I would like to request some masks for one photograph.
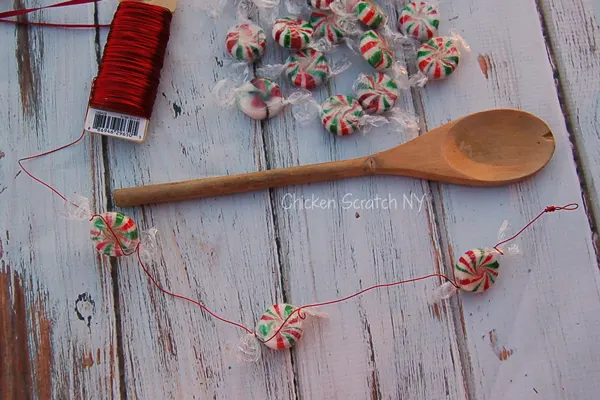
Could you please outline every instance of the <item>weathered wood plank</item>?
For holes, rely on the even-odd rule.
[[[300,305],[340,298],[377,283],[397,281],[436,272],[439,250],[431,212],[430,192],[427,183],[410,179],[377,177],[290,187],[271,191],[271,198],[279,247],[279,257],[283,269],[285,297],[289,303]],[[299,393],[302,398],[464,398],[465,392],[450,309],[429,308],[426,297],[439,282],[432,280],[366,294],[348,302],[323,308],[330,318],[309,324],[304,338],[292,352]],[[264,124],[268,168],[277,168],[363,156],[392,147],[411,138],[406,132],[391,132],[389,127],[377,129],[363,136],[359,133],[342,138],[329,134],[318,120],[306,126],[298,125],[289,112]],[[351,57],[352,67],[315,94],[318,102],[334,94],[352,94],[352,84],[360,72],[369,73],[374,70],[361,58],[344,49],[328,56],[332,61],[344,55]],[[284,62],[289,51],[278,49],[266,56],[266,62]],[[399,105],[412,111],[412,98],[407,91]],[[395,19],[394,2],[385,1],[384,5]],[[287,94],[295,89],[282,77],[282,86]],[[390,207],[386,206],[375,198],[395,200]],[[323,208],[312,199],[325,200]]]
[[[120,392],[112,286],[109,265],[99,259],[89,241],[87,223],[66,220],[57,215],[64,206],[60,199],[18,170],[17,159],[62,145],[74,139],[80,134],[91,81],[97,67],[93,31],[71,31],[59,29],[20,28],[0,23],[0,116],[3,126],[0,136],[0,201],[3,206],[0,212],[0,361],[0,397],[4,399],[99,398],[116,398]],[[104,195],[102,153],[99,139],[92,136],[76,147],[26,164],[32,171],[68,195],[76,192],[86,196],[102,207]],[[39,19],[69,22],[93,21],[93,5],[34,16]],[[15,1],[15,7],[33,6],[39,3]]]
[[[596,218],[594,225],[598,227],[598,209],[600,170],[600,146],[598,146],[598,125],[600,109],[600,84],[597,78],[600,71],[600,56],[598,49],[600,38],[600,5],[592,0],[577,0],[567,3],[551,0],[541,0],[539,4],[543,25],[549,44],[550,55],[559,77],[558,86],[563,101],[561,105],[566,116],[567,127],[575,144],[575,153],[581,163],[579,173],[586,185],[585,189],[589,197],[587,206],[593,210]]]
[[[226,111],[216,103],[209,89],[232,71],[223,66],[225,33],[235,22],[235,14],[231,9],[216,21],[209,18],[200,5],[188,2],[175,11],[171,38],[148,140],[141,145],[109,140],[109,188],[115,188],[185,179],[195,177],[252,171],[263,168],[265,161],[260,123],[252,123],[236,110]],[[231,353],[243,331],[215,320],[194,306],[179,300],[166,297],[151,285],[134,258],[118,261],[119,300],[124,350],[125,379],[128,398],[294,398],[294,376],[289,352],[265,353],[258,364],[239,365]],[[150,266],[159,281],[170,290],[198,299],[220,315],[243,323],[252,328],[265,309],[282,298],[281,277],[277,260],[274,232],[268,193],[261,192],[239,196],[125,210],[144,227],[156,226],[160,232],[161,250],[157,265]]]
[[[596,317],[600,309],[598,268],[585,211],[548,215],[517,240],[525,254],[511,261],[502,260],[501,275],[495,288],[483,296],[461,294],[460,301],[450,303],[463,308],[456,325],[464,330],[466,344],[461,350],[473,371],[469,393],[472,398],[532,398],[536,395],[550,399],[575,398],[593,398],[598,390],[596,359],[600,356],[600,346],[587,339],[600,335],[600,327]],[[532,180],[506,188],[476,189],[433,184],[439,191],[437,198],[438,212],[447,247],[445,259],[448,265],[469,248],[494,245],[498,229],[504,219],[509,219],[517,230],[547,205],[581,201],[580,188],[563,115],[559,103],[535,2],[516,0],[498,2],[489,0],[473,4],[467,1],[444,2],[443,28],[457,27],[473,47],[473,53],[465,58],[458,72],[449,80],[428,85],[421,93],[427,126],[433,127],[465,114],[493,107],[516,107],[535,113],[547,121],[556,135],[557,153],[547,168]],[[480,54],[487,69],[487,78],[476,60]]]

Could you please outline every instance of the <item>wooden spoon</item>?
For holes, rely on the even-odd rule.
[[[227,176],[207,178],[115,190],[114,197],[116,205],[121,207],[210,197],[290,185],[370,175],[398,175],[472,186],[499,186],[521,181],[542,169],[551,158],[555,150],[554,136],[547,124],[536,116],[523,111],[508,109],[497,109],[472,114],[447,123],[397,147],[365,157],[346,160]]]

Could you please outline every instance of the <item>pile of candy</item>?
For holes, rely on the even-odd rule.
[[[258,77],[246,82],[218,84],[223,105],[236,105],[240,110],[253,119],[262,120],[276,116],[289,103],[296,104],[307,100],[306,93],[287,100],[283,97],[280,86],[273,81],[278,75],[285,75],[293,85],[304,90],[316,89],[333,76],[342,72],[350,65],[346,62],[334,67],[328,60],[326,53],[343,41],[347,41],[351,48],[355,48],[376,72],[360,75],[354,86],[354,97],[343,95],[332,96],[318,106],[322,123],[329,132],[339,135],[348,135],[370,123],[366,115],[380,115],[393,111],[401,89],[413,86],[422,86],[429,80],[443,79],[452,74],[458,66],[460,58],[459,44],[464,42],[458,37],[437,37],[440,20],[437,6],[423,1],[411,2],[402,9],[397,26],[399,32],[393,32],[388,26],[389,17],[374,0],[287,0],[287,10],[297,10],[299,15],[274,18],[272,25],[272,37],[279,46],[293,51],[283,65],[264,66],[256,70]],[[264,30],[241,12],[243,21],[229,30],[226,40],[227,51],[238,63],[251,64],[259,62],[265,51],[267,38]],[[417,46],[417,67],[419,72],[410,78],[404,68],[396,69],[395,45],[408,42]],[[238,10],[250,10],[252,6],[265,7],[265,0],[238,0]],[[270,8],[276,9],[280,2],[270,0]],[[222,89],[228,87],[225,95]]]

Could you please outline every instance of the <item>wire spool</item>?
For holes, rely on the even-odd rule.
[[[85,131],[141,142],[145,139],[149,121],[156,98],[160,77],[170,33],[172,14],[176,5],[175,0],[156,0],[148,2],[127,0],[120,2],[113,18],[98,73],[92,84],[85,124]]]

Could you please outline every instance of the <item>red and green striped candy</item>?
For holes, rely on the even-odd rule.
[[[394,60],[394,54],[393,49],[389,46],[387,41],[381,34],[373,30],[371,30],[366,32],[361,36],[359,44],[361,53],[365,60],[374,68],[379,71],[384,71],[392,67]]]
[[[329,63],[322,52],[310,48],[308,49],[300,50],[289,56],[286,62],[287,66],[285,71],[288,77],[295,86],[301,87],[307,89],[312,89],[322,84],[331,74]]]
[[[329,10],[331,5],[331,4],[335,0],[308,0],[308,3],[311,7],[322,10]]]
[[[134,253],[139,243],[138,231],[135,222],[130,218],[119,212],[108,212],[97,216],[93,217],[91,221],[90,237],[96,248],[99,253],[108,256],[113,256],[118,257]]]
[[[334,13],[325,11],[313,11],[309,22],[313,25],[315,31],[314,35],[316,38],[325,37],[332,43],[338,43],[343,37],[343,33],[337,21],[337,17]]]
[[[430,40],[423,44],[419,49],[417,53],[417,64],[420,71],[432,80],[442,79],[452,74],[456,69],[459,63],[460,53],[458,48],[451,38],[438,37]]]
[[[381,72],[377,72],[367,75],[362,73],[354,86],[354,90],[359,102],[367,114],[380,114],[389,111],[395,104],[399,96],[399,89],[396,81],[389,76]]]
[[[409,3],[401,12],[399,20],[398,29],[404,34],[412,37],[421,41],[431,40],[436,35],[440,22],[438,9],[434,5],[421,1]]]
[[[321,120],[325,128],[330,132],[339,136],[343,136],[350,135],[360,127],[364,115],[364,111],[358,101],[352,97],[343,95],[335,95],[325,100],[321,105]]]
[[[256,338],[268,347],[275,350],[279,350],[291,348],[295,343],[301,339],[303,334],[302,325],[302,320],[298,314],[298,312],[294,312],[297,308],[289,304],[281,303],[268,308],[257,323],[255,330]],[[293,312],[295,314],[290,317]]]
[[[256,77],[242,85],[238,90],[236,101],[238,108],[245,114],[251,118],[257,120],[263,120],[268,119],[280,113],[283,109],[285,104],[281,89],[277,83],[265,78]]]
[[[272,31],[273,38],[281,47],[296,49],[303,49],[307,47],[311,40],[314,32],[313,26],[308,22],[300,19],[289,17],[284,17],[275,21]]]
[[[366,25],[371,28],[376,29],[381,25],[386,22],[387,18],[386,14],[381,7],[371,0],[361,0],[356,3],[354,7],[354,12],[359,20]]]
[[[498,275],[499,263],[496,259],[495,254],[491,251],[484,249],[472,249],[463,254],[459,259],[454,268],[455,280],[458,286],[463,290],[478,293],[486,292],[495,282]]]
[[[231,55],[238,60],[252,63],[260,59],[264,52],[266,45],[266,35],[263,29],[257,25],[250,23],[243,23],[235,26],[228,31],[226,39],[226,48]]]

